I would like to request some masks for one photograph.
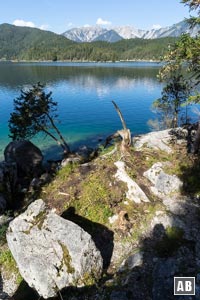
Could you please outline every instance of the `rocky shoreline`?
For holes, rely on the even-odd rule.
[[[199,205],[200,189],[195,180],[198,170],[199,161],[197,156],[188,156],[187,151],[186,132],[183,130],[174,132],[166,130],[134,138],[133,147],[127,157],[121,157],[118,146],[89,162],[81,164],[70,161],[64,162],[61,170],[42,187],[39,195],[44,201],[35,199],[24,211],[10,217],[4,215],[0,215],[1,227],[8,226],[7,235],[8,246],[5,242],[1,247],[2,252],[11,251],[14,257],[22,277],[44,298],[53,297],[60,299],[60,292],[63,299],[80,300],[84,299],[135,300],[174,300],[173,289],[173,276],[196,277],[196,296],[190,296],[186,299],[199,299],[200,295],[200,232]],[[8,271],[0,255],[0,261],[2,282],[0,292],[0,299],[11,299],[20,300],[20,285],[16,283],[17,273]],[[75,226],[81,235],[68,228],[66,224]],[[87,250],[84,235],[90,240]],[[93,257],[95,257],[95,263],[92,268]],[[185,299],[184,295],[179,297],[180,300]],[[37,293],[32,299],[38,299]],[[37,272],[38,268],[45,272]],[[61,235],[63,229],[66,235]],[[49,265],[44,267],[44,261]],[[65,236],[65,241],[60,236]],[[82,258],[86,263],[81,263]],[[59,222],[63,224],[61,229]]]

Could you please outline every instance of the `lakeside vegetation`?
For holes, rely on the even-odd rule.
[[[46,31],[34,28],[20,27],[8,24],[0,24],[0,60],[9,60],[42,61],[55,61],[59,60],[64,61],[106,61],[129,60],[160,60],[167,52],[168,46],[176,42],[177,38],[169,37],[149,40],[136,38],[138,39],[121,40],[115,43],[111,43],[103,41],[99,41],[90,43],[77,43],[70,40],[61,35]]]

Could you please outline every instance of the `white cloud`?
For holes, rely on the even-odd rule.
[[[82,27],[85,27],[86,28],[91,26],[88,24],[86,24]]]
[[[96,22],[97,25],[111,25],[111,22],[106,20],[101,19],[103,18],[98,18]]]
[[[29,27],[34,28],[38,28],[42,30],[46,30],[50,27],[49,26],[48,24],[43,24],[40,26],[38,26],[34,23],[30,21],[25,21],[21,19],[16,19],[13,23],[13,25],[18,26]]]
[[[29,21],[25,21],[21,19],[16,19],[13,23],[13,25],[19,26],[32,27],[36,27],[36,26],[33,22]]]
[[[47,24],[44,24],[40,26],[39,29],[43,30],[47,30],[51,27]]]
[[[158,29],[162,28],[162,26],[158,24],[154,24],[152,27],[152,29]]]

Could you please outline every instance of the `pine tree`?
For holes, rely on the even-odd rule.
[[[10,137],[14,140],[29,139],[42,132],[51,137],[57,144],[61,146],[65,154],[65,155],[69,153],[70,149],[59,130],[55,124],[55,120],[57,119],[57,102],[53,101],[51,96],[53,92],[45,93],[43,84],[37,83],[39,84],[34,85],[28,90],[22,90],[21,94],[18,98],[14,99],[14,112],[11,114],[9,122]]]

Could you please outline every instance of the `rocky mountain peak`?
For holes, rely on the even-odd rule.
[[[115,42],[121,39],[131,39],[138,38],[149,39],[153,39],[165,37],[177,37],[184,33],[188,33],[192,36],[197,35],[200,29],[200,25],[190,29],[190,25],[184,20],[171,26],[163,27],[164,28],[146,30],[138,29],[132,26],[121,26],[105,28],[106,27],[95,26],[75,28],[68,30],[62,34],[69,39],[78,42],[90,42],[99,40],[110,42]]]

